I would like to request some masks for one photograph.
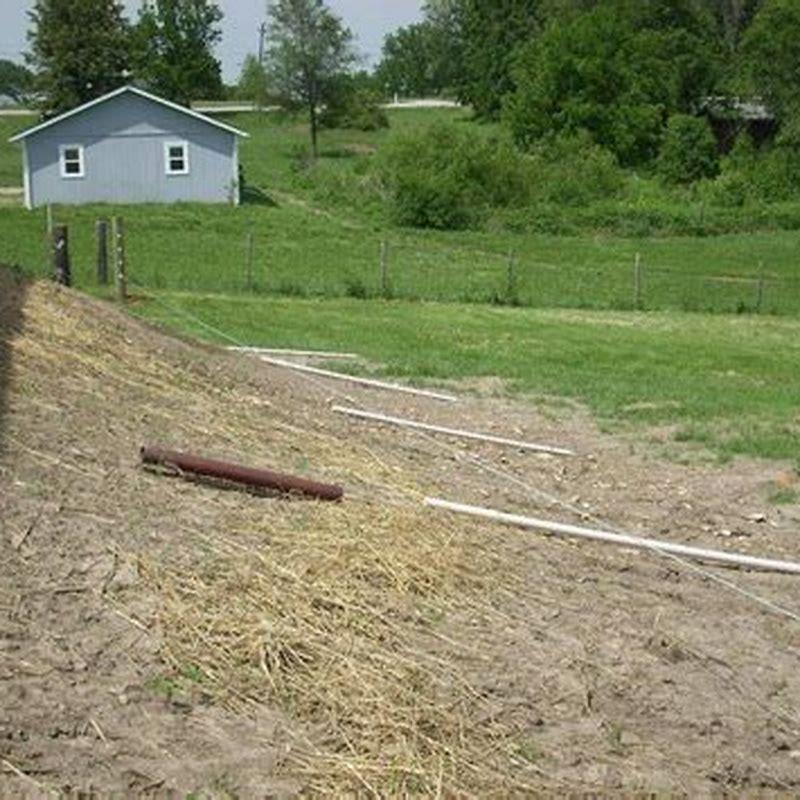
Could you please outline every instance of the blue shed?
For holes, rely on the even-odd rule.
[[[239,204],[239,178],[238,139],[248,135],[229,125],[131,86],[125,86],[16,135],[9,141],[22,143],[25,204],[29,209],[47,204],[200,202]]]

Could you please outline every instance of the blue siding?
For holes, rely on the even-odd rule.
[[[134,94],[122,94],[28,137],[25,142],[30,176],[30,202],[33,207],[49,203],[70,204],[104,202],[125,204],[146,202],[169,203],[180,201],[230,203],[238,198],[237,179],[237,136],[212,125]],[[189,150],[190,174],[167,176],[165,167],[164,144],[173,141],[187,141]],[[60,172],[60,148],[64,145],[83,145],[85,178],[62,178]]]

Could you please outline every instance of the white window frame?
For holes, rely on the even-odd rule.
[[[169,177],[176,176],[184,176],[190,174],[189,145],[187,141],[183,140],[181,141],[176,140],[164,142],[165,175]],[[173,160],[170,156],[170,149],[178,147],[182,148],[183,152],[183,158],[184,166],[183,170],[175,170],[171,169],[171,161]]]
[[[84,146],[79,144],[66,144],[59,147],[59,153],[60,175],[62,179],[81,179],[85,177],[85,157]],[[66,165],[67,164],[66,153],[69,150],[76,150],[78,153],[78,163],[81,171],[75,173],[71,173],[67,172]]]

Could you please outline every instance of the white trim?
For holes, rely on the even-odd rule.
[[[11,137],[8,141],[12,143],[19,141],[80,113],[126,93],[134,94],[161,105],[207,123],[207,124],[244,138],[249,138],[249,134],[234,127],[218,121],[196,111],[156,96],[134,86],[124,86],[101,97],[84,104]]]
[[[185,140],[172,140],[164,142],[164,168],[166,177],[185,176],[190,174],[189,143]],[[170,153],[171,148],[182,148],[182,154],[181,159],[184,165],[183,170],[173,170],[171,166],[171,162],[173,158]]]
[[[65,144],[59,146],[59,163],[60,177],[63,179],[84,179],[86,174],[85,161],[85,153],[84,146],[80,144]],[[81,170],[77,173],[71,173],[66,171],[66,161],[65,154],[67,150],[76,150],[78,153],[78,163]]]
[[[23,160],[23,171],[24,199],[25,207],[29,210],[33,209],[31,189],[31,179],[28,154],[27,142],[22,142]]]

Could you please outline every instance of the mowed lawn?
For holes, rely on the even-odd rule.
[[[118,213],[125,217],[130,281],[134,294],[159,298],[202,319],[245,343],[277,346],[352,349],[385,366],[385,374],[423,381],[499,376],[515,391],[541,398],[571,398],[585,404],[603,423],[646,431],[668,425],[672,439],[698,443],[720,457],[743,454],[798,460],[800,437],[800,233],[787,231],[705,237],[627,238],[600,233],[570,237],[502,231],[444,232],[399,229],[368,201],[361,209],[351,181],[337,177],[354,171],[392,133],[323,132],[322,158],[311,181],[299,167],[307,129],[300,121],[280,116],[243,115],[230,120],[254,134],[242,145],[247,181],[264,191],[240,208],[192,206],[56,207],[55,220],[69,224],[75,284],[95,292],[95,219]],[[18,264],[41,276],[50,272],[44,211],[0,206],[0,262]],[[0,185],[20,185],[19,150],[5,140],[31,120],[0,119]],[[134,312],[213,340],[207,329],[176,316],[155,302],[139,301]],[[393,130],[423,126],[445,116],[464,118],[463,112],[400,112],[392,115]],[[633,312],[635,254],[642,259],[641,303],[650,313]],[[387,300],[382,299],[380,243],[388,242]],[[746,313],[712,315],[664,309]],[[541,308],[512,308],[514,302]]]
[[[69,224],[73,265],[78,286],[94,285],[94,223],[98,218],[120,213],[126,220],[131,278],[141,285],[155,289],[311,297],[375,297],[386,293],[393,298],[464,302],[489,302],[539,307],[628,309],[637,302],[644,309],[800,314],[800,233],[791,230],[717,236],[628,238],[603,233],[563,236],[497,230],[445,232],[396,228],[368,183],[375,178],[363,170],[391,135],[450,118],[473,126],[477,135],[488,135],[494,128],[469,122],[464,111],[393,111],[389,132],[323,131],[321,138],[321,158],[311,173],[302,166],[308,132],[302,120],[279,114],[230,116],[229,121],[248,130],[252,136],[241,144],[249,201],[237,209],[196,205],[54,208],[55,221]],[[0,210],[0,262],[19,264],[38,275],[49,271],[44,212],[5,205]],[[20,148],[7,142],[7,136],[31,123],[30,119],[0,118],[0,185],[21,185]],[[387,281],[382,281],[380,253],[383,241],[389,244]],[[634,264],[638,252],[642,266],[637,298]]]
[[[696,442],[720,458],[741,454],[787,459],[797,464],[800,447],[800,320],[749,316],[520,309],[470,305],[373,301],[238,297],[161,292],[155,298],[138,300],[132,308],[135,314],[219,344],[229,343],[189,317],[193,317],[248,345],[352,350],[384,366],[381,374],[422,382],[497,376],[506,381],[509,389],[546,402],[554,398],[569,398],[585,404],[603,423],[632,428],[645,436],[656,426],[669,426],[672,441]]]

